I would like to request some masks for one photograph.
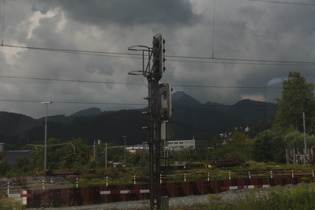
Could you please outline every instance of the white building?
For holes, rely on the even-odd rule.
[[[194,149],[207,148],[208,146],[208,141],[204,140],[195,140],[194,138],[191,140],[167,140],[166,146],[168,150],[172,150],[189,149]]]

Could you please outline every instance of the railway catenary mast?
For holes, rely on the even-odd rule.
[[[153,37],[152,47],[149,47],[141,45],[132,46],[127,49],[137,51],[141,51],[143,57],[142,62],[143,70],[128,72],[132,75],[142,75],[147,78],[148,84],[148,97],[144,98],[148,100],[148,112],[144,113],[149,115],[149,126],[147,128],[149,132],[149,154],[150,198],[150,209],[161,209],[161,195],[160,178],[161,142],[161,128],[162,122],[169,119],[172,113],[171,100],[171,86],[167,83],[160,84],[159,82],[165,70],[165,41],[160,33]],[[148,57],[146,65],[145,63],[145,53]]]

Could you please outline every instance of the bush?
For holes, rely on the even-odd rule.
[[[222,201],[220,195],[209,195],[208,197],[209,203],[205,205],[205,208],[210,210],[225,209],[235,209],[250,210],[255,209],[259,210],[270,209],[284,210],[291,209],[312,209],[315,205],[315,183],[305,184],[305,183],[297,186],[291,187],[276,187],[270,188],[266,191],[258,190],[249,190],[242,195],[233,200],[226,201]]]

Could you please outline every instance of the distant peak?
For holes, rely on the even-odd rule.
[[[72,116],[77,116],[75,117],[82,116],[93,116],[100,115],[102,113],[100,109],[100,108],[99,108],[94,107],[90,108],[83,110],[77,112],[71,115]]]
[[[259,101],[248,99],[243,99],[239,101],[234,104],[234,105],[247,104],[268,104],[268,102]]]
[[[175,92],[172,96],[172,101],[173,105],[200,105],[201,103],[197,100],[189,95],[182,91],[177,91],[179,92]]]
[[[183,91],[179,91],[175,92],[173,95],[172,93],[172,98],[176,100],[177,99],[182,97],[189,96]]]

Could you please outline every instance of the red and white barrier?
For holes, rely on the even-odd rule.
[[[0,197],[1,197],[4,196],[2,197],[13,198],[23,198],[32,197],[32,194],[29,194],[25,192],[26,193],[18,194],[9,194],[1,195],[0,193]]]
[[[106,191],[100,191],[100,194],[103,195],[119,194],[137,194],[146,193],[150,193],[150,190],[148,189],[144,189],[140,190],[122,190]]]
[[[6,194],[5,197],[12,198],[21,198],[28,197],[32,197],[32,194]]]
[[[269,185],[246,185],[244,186],[231,186],[221,187],[221,189],[222,191],[227,190],[234,190],[243,189],[247,189],[262,188],[268,188],[271,186]]]

